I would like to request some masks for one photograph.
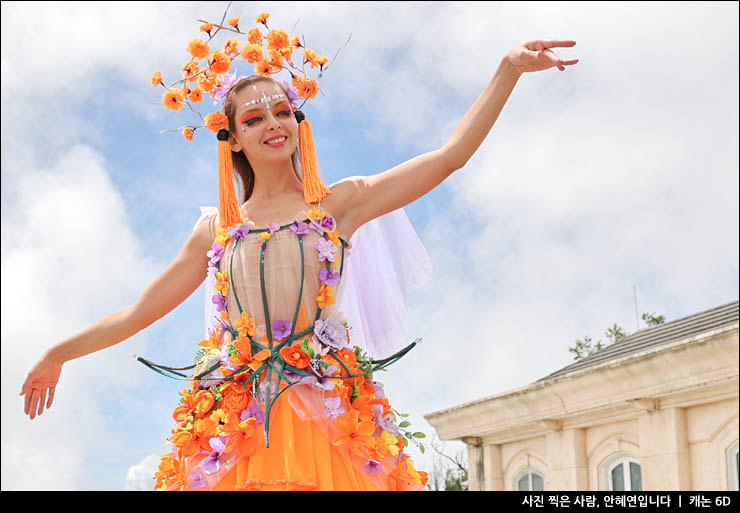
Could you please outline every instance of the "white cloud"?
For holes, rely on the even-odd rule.
[[[135,465],[129,467],[126,477],[126,490],[131,491],[151,491],[154,486],[154,481],[153,477],[158,468],[159,464],[161,460],[161,456],[157,454],[152,454],[147,456],[141,461]]]

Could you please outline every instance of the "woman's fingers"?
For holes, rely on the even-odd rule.
[[[39,405],[38,415],[40,415],[43,413],[46,400],[47,393],[47,389],[45,388],[41,390],[41,393]]]
[[[48,401],[47,406],[46,405],[47,410],[51,407],[55,391],[55,387],[51,387],[49,390],[49,397]]]
[[[34,419],[36,415],[36,410],[38,406],[39,394],[39,390],[33,389],[31,396],[29,409],[27,412],[30,416],[31,419]]]

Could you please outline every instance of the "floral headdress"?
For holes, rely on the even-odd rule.
[[[219,110],[203,116],[192,104],[201,102],[205,94],[209,94],[217,106],[238,80],[236,70],[229,74],[235,62],[240,59],[254,65],[255,75],[271,76],[287,69],[291,77],[291,83],[281,80],[281,84],[287,95],[299,124],[299,150],[305,201],[310,204],[318,202],[331,192],[319,177],[310,122],[300,110],[307,100],[315,98],[320,89],[316,80],[309,77],[306,71],[307,63],[312,71],[318,68],[318,79],[330,65],[328,57],[318,54],[305,46],[305,41],[280,29],[270,29],[267,22],[270,13],[261,13],[255,19],[256,26],[243,33],[239,28],[240,17],[226,18],[227,7],[220,24],[202,20],[199,30],[208,34],[208,39],[193,38],[186,47],[191,58],[181,66],[182,78],[167,86],[160,72],[155,72],[151,78],[152,85],[165,87],[161,102],[166,107],[176,111],[185,106],[199,116],[202,123],[162,131],[181,131],[187,140],[192,140],[198,129],[207,128],[217,134],[219,169],[219,217],[223,228],[239,223],[241,219],[233,181],[233,166],[228,138],[229,119]],[[247,36],[244,42],[233,36],[227,40],[222,49],[210,49],[212,41],[221,30]],[[293,52],[302,48],[303,57],[300,67],[293,62]],[[268,32],[263,35],[260,25]],[[303,102],[297,107],[297,101],[302,98]]]

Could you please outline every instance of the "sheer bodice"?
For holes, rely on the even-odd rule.
[[[247,312],[255,321],[257,340],[267,333],[266,313],[269,317],[271,326],[276,320],[286,320],[295,325],[300,308],[304,309],[309,326],[313,324],[318,312],[317,296],[323,283],[320,277],[321,270],[327,268],[328,260],[321,261],[317,244],[322,243],[328,248],[327,239],[311,226],[309,217],[304,215],[296,218],[309,226],[306,233],[298,233],[290,227],[296,223],[282,225],[265,241],[260,240],[260,235],[271,232],[268,228],[251,228],[242,240],[233,240],[227,245],[219,262],[219,271],[227,271],[231,284],[226,303],[230,318],[238,318],[242,311]],[[340,277],[344,267],[344,260],[348,257],[347,242],[339,236],[340,245],[326,251],[337,263],[340,275],[328,283],[334,283]],[[336,303],[323,307],[319,318],[324,319],[335,311]],[[333,295],[336,300],[341,292],[341,280],[337,281]],[[264,262],[261,262],[264,242]]]

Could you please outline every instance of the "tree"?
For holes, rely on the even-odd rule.
[[[574,360],[578,360],[584,358],[605,347],[619,342],[630,334],[616,323],[614,323],[611,327],[606,330],[605,335],[609,342],[606,346],[599,340],[594,344],[592,339],[588,335],[581,339],[576,339],[574,347],[569,347],[569,352],[574,353]],[[643,313],[642,316],[643,321],[650,327],[665,323],[665,317],[662,315]]]
[[[431,491],[468,491],[467,451],[465,447],[461,448],[454,456],[450,456],[443,451],[444,447],[440,442],[435,433],[429,444],[436,453],[433,458],[432,470],[427,483],[427,489]]]

